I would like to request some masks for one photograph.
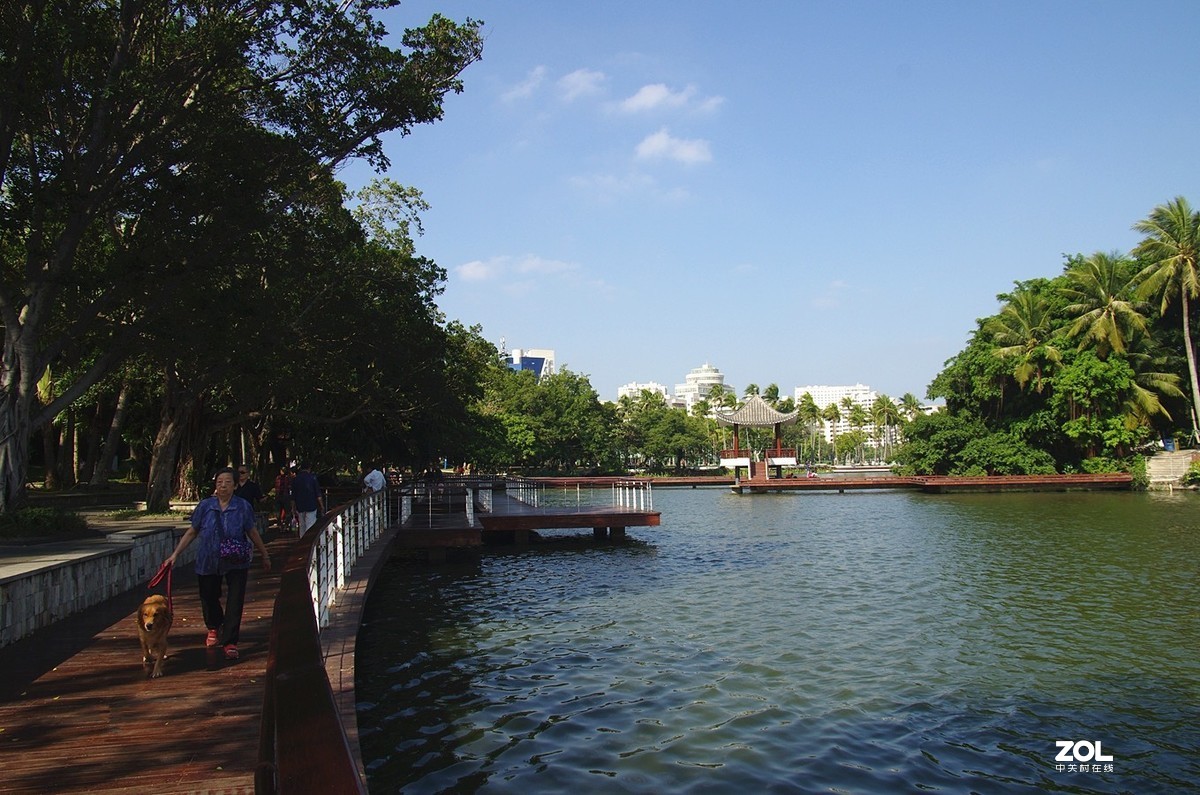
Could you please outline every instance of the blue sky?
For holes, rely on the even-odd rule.
[[[963,348],[976,319],[999,310],[995,296],[1019,280],[1058,274],[1066,253],[1129,250],[1138,239],[1129,226],[1178,194],[1200,205],[1200,8],[1192,2],[800,2],[425,0],[404,3],[383,18],[392,32],[423,24],[433,12],[485,21],[484,59],[464,72],[465,92],[446,99],[444,120],[387,140],[391,178],[421,190],[430,205],[417,249],[449,271],[440,306],[448,318],[482,326],[487,339],[520,348],[553,348],[560,365],[587,375],[603,399],[615,399],[617,386],[633,381],[675,385],[692,368],[711,362],[733,386],[778,384],[786,395],[797,385],[864,383],[895,397],[910,391],[921,397],[945,361]],[[353,165],[339,175],[353,188],[372,175]]]

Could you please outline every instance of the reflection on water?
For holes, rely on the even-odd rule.
[[[621,547],[497,554],[458,567],[394,563],[372,593],[358,647],[357,682],[363,754],[373,792],[727,792],[736,786],[750,792],[1177,792],[1200,780],[1200,586],[1200,499],[1194,495],[1126,494],[928,495],[899,492],[736,496],[719,489],[655,492],[663,526],[630,531],[640,542]],[[1100,741],[1112,769],[1055,762],[1057,740]]]

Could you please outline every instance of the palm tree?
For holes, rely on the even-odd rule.
[[[1048,301],[1039,293],[1024,288],[1014,293],[998,315],[991,318],[984,324],[984,331],[992,335],[997,346],[996,355],[1006,358],[1017,358],[1012,375],[1022,389],[1033,379],[1037,393],[1041,393],[1046,369],[1049,364],[1061,362],[1061,353],[1049,341],[1054,330],[1053,311]]]
[[[867,410],[859,403],[851,401],[849,410],[848,419],[853,429],[857,432],[860,439],[856,452],[858,463],[863,463],[863,449],[866,436],[863,430],[869,421],[869,416]]]
[[[745,396],[758,395],[760,392],[758,385],[755,383],[750,383],[745,386],[744,393]]]
[[[834,451],[833,455],[836,463],[836,450],[837,424],[841,419],[841,414],[836,403],[830,403],[821,413],[822,418],[830,424],[831,442]]]
[[[1163,372],[1156,369],[1159,363],[1148,353],[1132,353],[1127,356],[1127,361],[1134,372],[1134,378],[1130,395],[1126,398],[1124,407],[1127,419],[1127,426],[1131,428],[1140,425],[1149,425],[1156,415],[1161,415],[1170,420],[1171,416],[1162,403],[1161,396],[1181,398],[1185,395],[1179,388],[1179,376],[1173,373]]]
[[[763,399],[772,406],[777,406],[780,399],[780,387],[775,383],[771,383],[763,390],[762,395]]]
[[[822,412],[809,392],[805,392],[801,397],[798,409],[799,417],[811,431],[812,453],[815,458],[817,447],[816,439],[818,426],[822,418]]]
[[[1190,327],[1190,302],[1200,297],[1200,272],[1198,264],[1200,253],[1200,213],[1193,211],[1184,197],[1176,197],[1172,201],[1154,208],[1146,219],[1135,224],[1132,228],[1146,236],[1133,252],[1147,264],[1134,279],[1139,283],[1138,294],[1141,298],[1159,297],[1163,315],[1176,295],[1180,296],[1183,336],[1191,383],[1193,437],[1200,441],[1200,380],[1197,375],[1196,355]]]
[[[904,417],[910,422],[921,414],[921,405],[919,400],[912,392],[906,392],[900,400],[900,409]]]
[[[1107,254],[1098,252],[1069,267],[1065,275],[1069,284],[1061,290],[1063,295],[1073,302],[1065,308],[1066,312],[1077,317],[1068,332],[1068,337],[1080,339],[1080,349],[1093,345],[1099,358],[1105,359],[1110,351],[1124,353],[1131,338],[1147,329],[1146,319],[1137,303],[1127,299],[1130,285],[1129,272],[1133,264],[1128,258],[1118,253]]]
[[[900,409],[890,397],[885,394],[879,394],[870,409],[871,421],[875,430],[875,435],[881,449],[887,451],[879,455],[885,461],[890,458],[890,447],[894,436],[892,429],[900,424],[901,420]]]

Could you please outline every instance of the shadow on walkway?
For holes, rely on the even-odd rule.
[[[175,617],[164,677],[151,680],[142,665],[134,614],[149,590],[141,587],[67,618],[0,650],[0,745],[4,759],[0,793],[177,793],[201,791],[252,792],[272,611],[279,584],[278,573],[295,539],[284,537],[267,542],[276,569],[267,573],[255,561],[248,587],[237,661],[226,661],[220,649],[204,648],[205,631],[194,576],[190,568],[175,571],[173,586]]]

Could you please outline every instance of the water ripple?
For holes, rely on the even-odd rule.
[[[1195,749],[1200,747],[1200,621],[1195,610],[1200,537],[1194,502],[1151,495],[985,495],[933,497],[903,493],[741,497],[714,490],[657,493],[664,525],[625,547],[493,555],[471,564],[433,568],[396,563],[371,594],[357,662],[361,741],[373,791],[428,792],[590,791],[757,792],[1176,792],[1200,779]],[[1056,740],[1099,740],[1114,759],[1111,770],[1056,770]]]

